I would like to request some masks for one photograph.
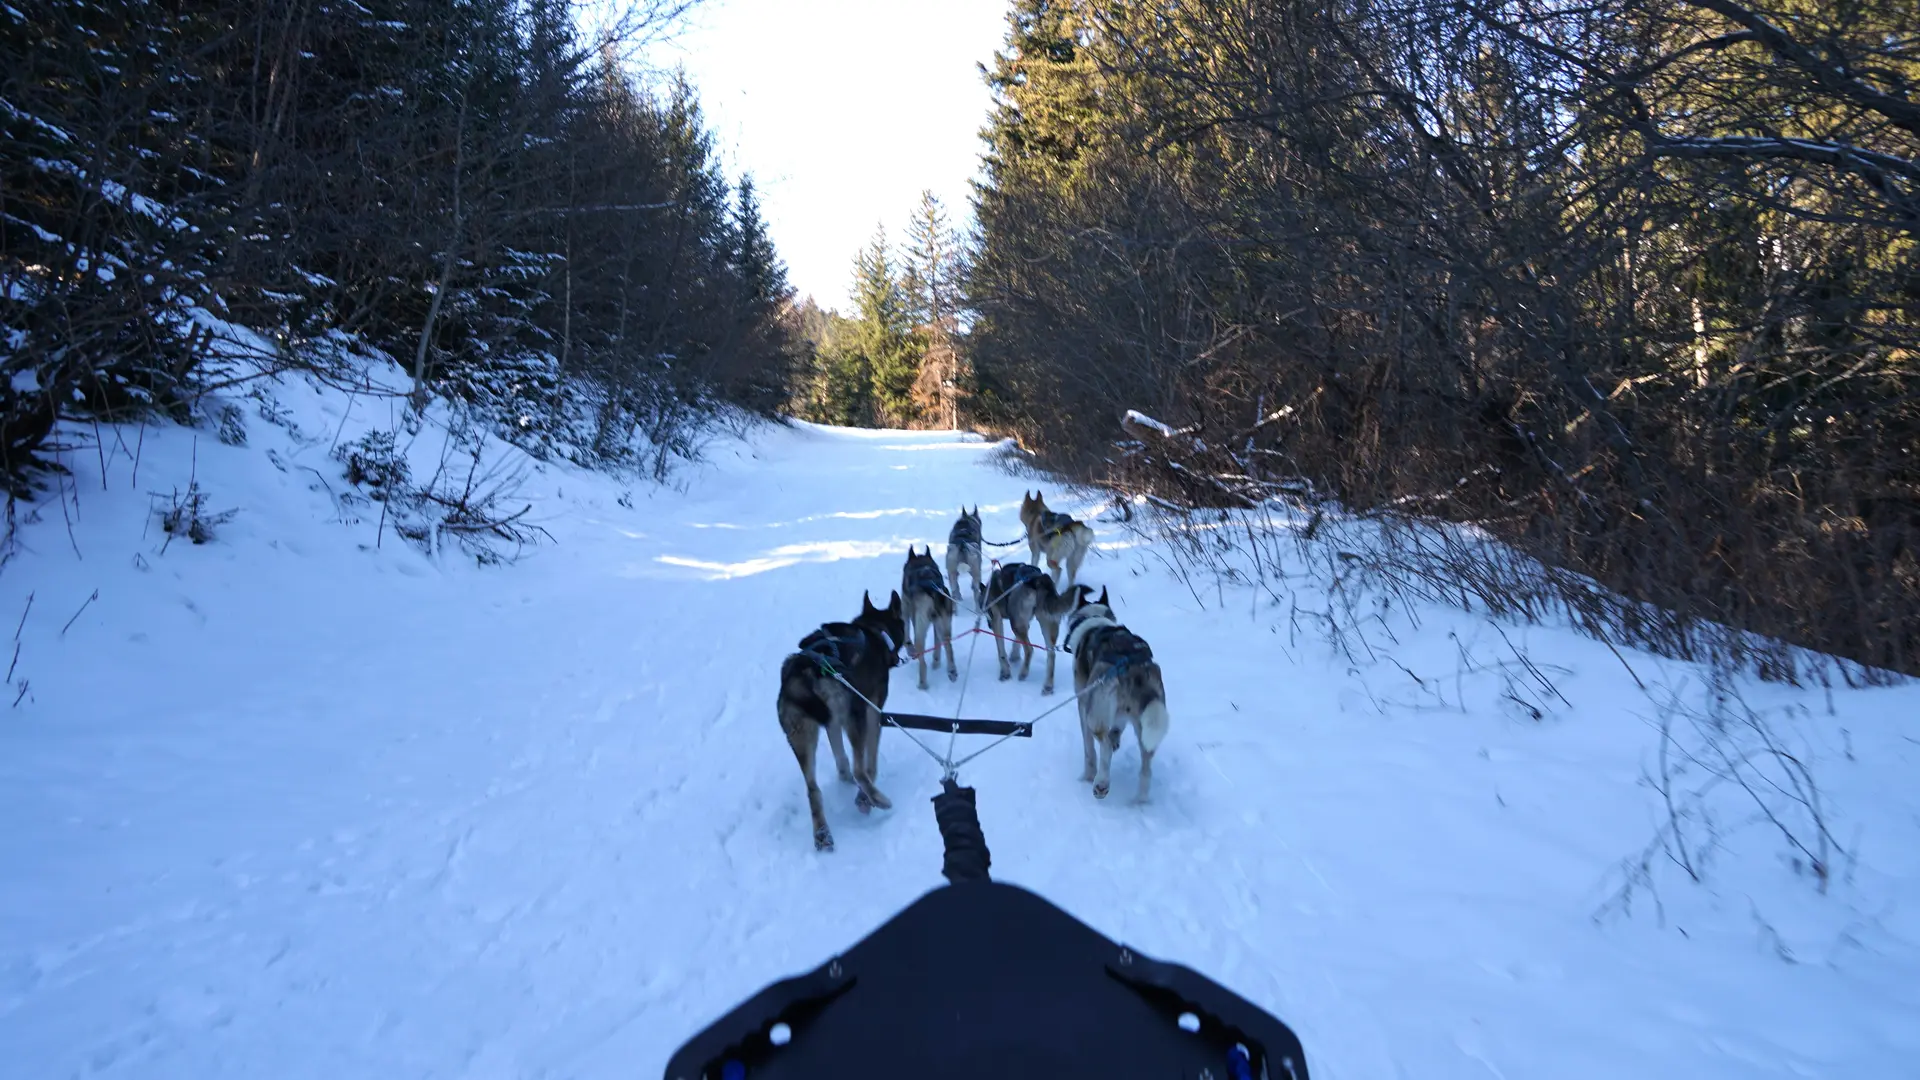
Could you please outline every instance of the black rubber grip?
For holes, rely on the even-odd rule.
[[[943,780],[943,792],[932,799],[939,830],[945,846],[943,873],[952,885],[964,881],[989,881],[990,854],[977,816],[974,789],[959,787],[951,778]]]

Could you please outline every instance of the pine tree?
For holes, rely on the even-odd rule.
[[[920,324],[941,324],[952,315],[956,307],[960,275],[958,243],[945,208],[933,191],[925,190],[909,224],[903,283],[911,303],[913,321]]]
[[[784,304],[792,293],[785,266],[777,254],[762,214],[753,178],[750,174],[742,177],[737,190],[734,223],[737,244],[735,266],[749,302],[771,309]]]
[[[913,398],[913,387],[918,376],[920,355],[916,351],[911,318],[911,303],[895,269],[895,259],[882,226],[856,258],[853,292],[858,316],[853,346],[865,359],[872,381],[874,402],[885,422],[904,425],[913,422],[919,413]]]
[[[958,406],[954,396],[961,378],[955,339],[958,331],[956,317],[963,274],[958,241],[941,200],[930,191],[924,191],[909,226],[909,240],[903,284],[912,308],[912,318],[927,346],[917,393],[925,408],[943,425],[958,426]]]

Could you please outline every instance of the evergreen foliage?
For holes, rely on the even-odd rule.
[[[1714,622],[1912,672],[1920,665],[1920,97],[1920,50],[1910,1],[1606,0],[1587,5],[1467,5],[1433,0],[1287,5],[1241,0],[1146,6],[1098,0],[1014,0],[1005,45],[985,74],[995,94],[967,293],[973,422],[1015,434],[1052,464],[1087,479],[1146,486],[1184,501],[1234,503],[1278,487],[1327,493],[1357,511],[1431,514],[1476,524],[1545,560],[1671,612],[1651,627],[1632,611],[1594,626],[1686,654],[1686,625]],[[1194,438],[1128,438],[1119,421],[1128,408],[1151,414]],[[1564,574],[1562,598],[1581,596],[1581,580]]]
[[[326,368],[345,348],[382,350],[412,373],[415,403],[437,394],[475,405],[503,435],[533,450],[612,464],[644,448],[654,468],[691,447],[705,416],[732,404],[767,413],[784,403],[796,344],[783,317],[789,290],[749,182],[734,188],[722,173],[693,88],[678,77],[649,83],[619,60],[619,40],[583,40],[572,0],[205,0],[163,5],[126,0],[11,0],[0,13],[0,313],[1,467],[19,492],[55,417],[80,412],[117,417],[157,404],[185,419],[208,388],[238,385],[264,371]],[[193,317],[200,310],[253,329],[273,344],[269,355],[236,358],[209,348]],[[682,0],[638,4],[628,30],[656,31],[689,5]]]

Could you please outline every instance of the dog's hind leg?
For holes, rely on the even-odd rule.
[[[854,733],[855,781],[859,788],[856,798],[856,808],[863,813],[870,812],[872,808],[891,809],[892,803],[876,786],[878,750],[883,721],[877,711],[867,708],[860,730]]]
[[[1057,620],[1043,618],[1039,619],[1046,648],[1046,666],[1042,692],[1043,696],[1050,695],[1054,692],[1055,678],[1055,663],[1058,650],[1057,641],[1059,625]]]
[[[1109,793],[1111,758],[1117,747],[1119,731],[1115,714],[1117,704],[1111,687],[1098,687],[1081,699],[1083,704],[1083,735],[1088,745],[1087,749],[1090,778],[1093,782],[1093,794],[1096,799],[1104,799]]]
[[[838,779],[844,783],[852,782],[853,776],[849,763],[842,726],[836,721],[828,726],[828,740],[836,763]]]
[[[1012,677],[1004,631],[1011,628],[999,605],[995,604],[989,611],[991,633],[994,638],[999,665],[999,681],[1007,681]]]
[[[1140,746],[1141,756],[1139,787],[1135,802],[1147,803],[1150,790],[1152,761],[1157,748],[1166,735],[1169,725],[1169,719],[1164,699],[1156,697],[1145,705],[1134,719],[1135,734]]]
[[[1077,583],[1077,574],[1087,553],[1091,541],[1076,537],[1069,550],[1066,563],[1067,575],[1067,587],[1070,592]]]
[[[1140,718],[1134,717],[1133,721],[1136,737],[1140,744],[1140,766],[1138,791],[1134,800],[1134,804],[1145,804],[1148,800],[1151,784],[1153,750],[1148,748],[1147,741],[1142,732]]]
[[[814,720],[795,709],[783,706],[780,710],[780,720],[799,765],[805,784],[816,849],[824,851],[833,849],[834,842],[824,816],[821,793],[815,778],[815,760],[820,726]]]
[[[1089,782],[1095,779],[1097,767],[1094,732],[1092,728],[1087,697],[1079,697],[1078,706],[1081,731],[1083,736],[1084,768],[1080,778],[1082,782]]]
[[[929,619],[916,608],[916,616],[914,620],[911,633],[914,640],[914,646],[918,667],[918,688],[924,691],[928,689],[926,653],[926,639],[931,628]]]
[[[1104,799],[1110,791],[1110,772],[1112,755],[1117,749],[1120,732],[1120,728],[1114,727],[1105,732],[1093,732],[1098,757],[1097,766],[1093,780],[1093,794],[1096,799]],[[1113,724],[1115,719],[1109,710],[1107,718],[1109,724]]]
[[[1016,648],[1024,648],[1024,655],[1019,677],[1023,682],[1029,675],[1034,652],[1034,647],[1030,639],[1030,620],[1019,620],[1012,623],[1012,632],[1018,643]]]
[[[935,630],[940,646],[944,648],[947,662],[947,669],[950,681],[957,681],[957,665],[953,643],[952,615],[949,611],[937,621]]]

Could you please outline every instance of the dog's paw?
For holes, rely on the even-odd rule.
[[[1054,692],[1054,688],[1052,684],[1047,684],[1042,687],[1041,692],[1043,696],[1051,696]]]
[[[875,804],[864,790],[856,793],[855,802],[856,809],[863,814],[870,814]]]
[[[854,783],[854,777],[850,771],[843,770],[838,773],[838,778],[841,783]]]
[[[958,676],[957,669],[949,669],[948,674],[950,682],[957,681]]]
[[[815,831],[814,838],[816,849],[820,851],[834,851],[834,840],[828,828],[823,827]]]
[[[1105,783],[1095,783],[1093,789],[1093,794],[1096,799],[1105,799],[1109,792],[1109,785]]]
[[[1011,673],[1008,671],[1002,670],[999,675],[999,681],[1010,681],[1011,677]]]
[[[1096,774],[1090,765],[1079,778],[1080,782],[1090,782],[1094,780]]]

